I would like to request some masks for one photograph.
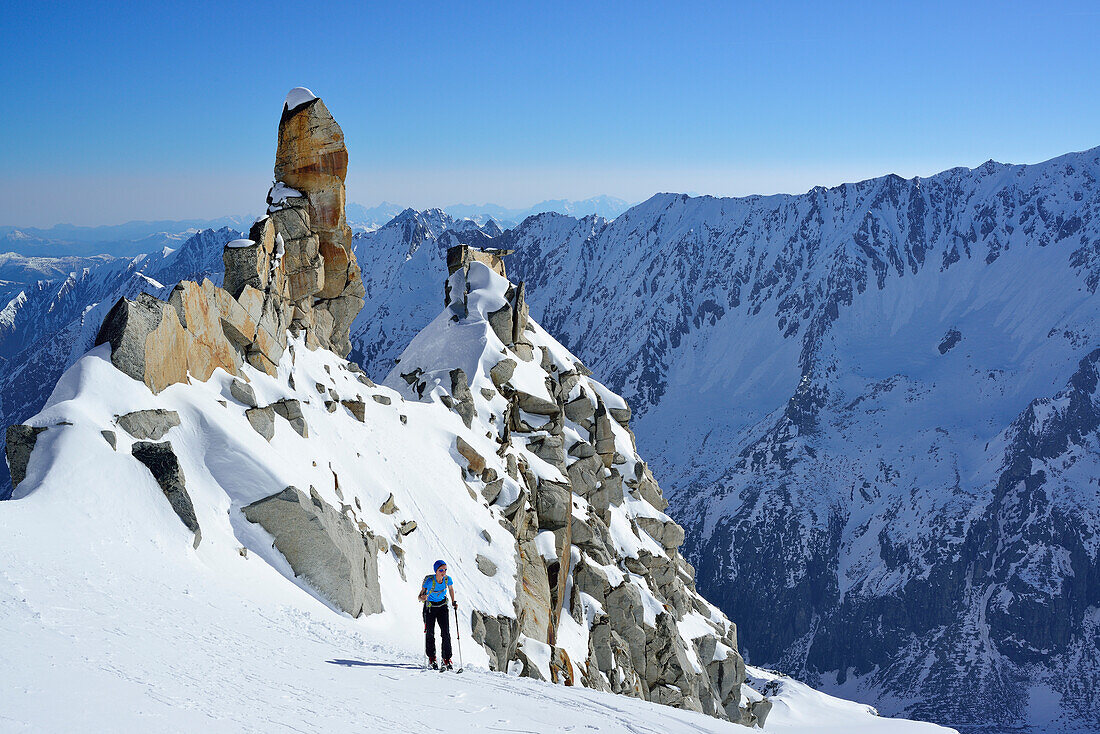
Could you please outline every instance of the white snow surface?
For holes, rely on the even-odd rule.
[[[0,723],[4,731],[386,731],[492,731],[737,732],[738,726],[703,715],[582,688],[566,688],[487,671],[487,654],[470,639],[470,610],[512,616],[516,571],[513,539],[487,503],[463,479],[454,447],[459,435],[498,465],[484,415],[469,429],[431,393],[422,402],[406,400],[394,388],[362,384],[344,360],[291,339],[274,378],[245,366],[242,370],[263,405],[285,397],[300,399],[310,438],[302,438],[280,417],[270,444],[252,429],[229,389],[232,377],[218,370],[207,382],[172,385],[157,395],[111,366],[107,344],[91,350],[64,373],[43,410],[28,422],[43,428],[14,499],[0,504],[0,687],[6,692]],[[293,573],[264,530],[243,518],[241,507],[290,486],[317,493],[324,501],[363,522],[393,546],[400,523],[414,519],[418,529],[400,541],[406,555],[404,579],[393,551],[378,558],[384,613],[354,619],[336,610]],[[165,434],[179,460],[203,535],[198,548],[146,468],[131,456],[132,439],[116,425],[114,416],[151,407],[175,410],[182,423]],[[420,669],[423,636],[415,590],[436,557],[447,560],[461,609],[455,624],[466,672],[448,676]],[[494,337],[484,322],[444,320],[451,337],[482,327],[486,352],[467,355],[480,370],[471,372],[471,391],[478,399]],[[853,729],[816,725],[812,708],[827,700],[802,687],[789,708],[802,719],[779,731],[838,732]],[[360,424],[343,406],[329,414],[316,385],[366,405],[366,421]],[[852,706],[862,730],[894,731],[893,723]],[[573,647],[587,646],[587,628],[568,620],[561,635]],[[689,635],[729,623],[716,612],[711,619],[693,615]],[[636,499],[614,510],[622,521],[649,505]],[[493,578],[482,575],[474,562],[480,553],[500,569]],[[390,516],[378,510],[391,493],[398,509]],[[537,641],[522,642],[531,657],[543,660]],[[117,451],[104,439],[103,430],[115,431]],[[572,357],[554,341],[555,359]],[[539,344],[550,337],[536,327]]]
[[[291,89],[286,98],[284,104],[284,110],[288,111],[292,111],[303,105],[318,98],[312,91],[305,87],[296,87]]]
[[[800,682],[785,675],[747,665],[748,681],[765,692],[774,705],[765,722],[765,731],[781,733],[814,730],[856,733],[886,731],[896,734],[907,734],[911,732],[949,732],[955,730],[927,723],[879,716],[873,707],[838,698],[819,692]],[[747,692],[749,697],[758,699],[760,695],[755,688]]]
[[[270,203],[267,209],[267,213],[270,214],[283,209],[287,198],[300,198],[304,196],[300,191],[288,186],[283,181],[275,181],[267,194],[267,198]],[[256,221],[262,221],[262,217],[261,219]]]

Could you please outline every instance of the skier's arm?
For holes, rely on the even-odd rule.
[[[457,602],[454,594],[453,585],[448,587],[448,589],[452,602],[452,606],[457,610]]]

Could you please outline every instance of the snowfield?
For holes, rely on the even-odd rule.
[[[486,653],[470,640],[469,609],[511,611],[515,569],[512,538],[480,503],[470,501],[452,456],[453,436],[464,429],[458,416],[434,403],[409,403],[392,390],[356,381],[342,359],[292,341],[275,379],[244,367],[261,404],[292,394],[300,399],[311,436],[303,438],[280,418],[270,445],[251,429],[228,389],[232,378],[219,370],[208,382],[172,386],[157,395],[114,369],[99,346],[66,371],[34,425],[45,426],[14,499],[0,504],[0,686],[7,692],[0,715],[1,731],[64,732],[473,731],[737,732],[743,728],[703,715],[619,696],[488,672]],[[336,611],[294,576],[263,530],[245,521],[239,507],[290,484],[315,490],[329,504],[358,503],[376,533],[389,526],[392,544],[398,523],[416,519],[419,528],[404,540],[406,581],[393,554],[378,557],[385,612],[356,620]],[[198,548],[147,470],[129,455],[129,438],[108,417],[147,407],[176,410],[182,422],[166,434],[179,458],[202,531]],[[946,731],[939,727],[876,717],[864,706],[843,703],[788,680],[773,695],[776,706],[766,730],[783,732]],[[458,615],[466,673],[441,674],[421,669],[422,631],[414,590],[436,557],[447,558],[463,614]],[[330,414],[317,398],[316,384],[365,398],[367,420],[361,424],[343,407]],[[491,579],[477,572],[473,559],[478,552],[492,558],[501,571]],[[391,517],[374,511],[392,492],[399,510]],[[103,438],[102,430],[115,430],[117,451]]]

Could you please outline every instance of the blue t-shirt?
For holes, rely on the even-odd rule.
[[[426,578],[423,584],[423,588],[429,591],[426,601],[437,603],[445,600],[447,587],[453,586],[452,580],[449,576],[445,576],[442,582],[438,581],[434,573],[428,578]]]

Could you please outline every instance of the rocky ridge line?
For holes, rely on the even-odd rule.
[[[459,437],[454,447],[468,487],[495,509],[501,523],[515,538],[518,569],[514,618],[473,612],[473,637],[486,648],[496,670],[518,669],[522,675],[606,690],[705,713],[749,725],[763,723],[771,702],[741,698],[745,667],[737,650],[736,627],[694,590],[694,569],[677,552],[684,539],[683,529],[662,512],[668,505],[646,463],[637,455],[627,402],[591,378],[590,371],[528,317],[524,284],[508,282],[502,258],[509,252],[457,245],[447,252],[446,310],[410,344],[385,383],[410,398],[441,403],[486,440],[475,446]],[[471,342],[485,344],[475,361],[457,359]]]

